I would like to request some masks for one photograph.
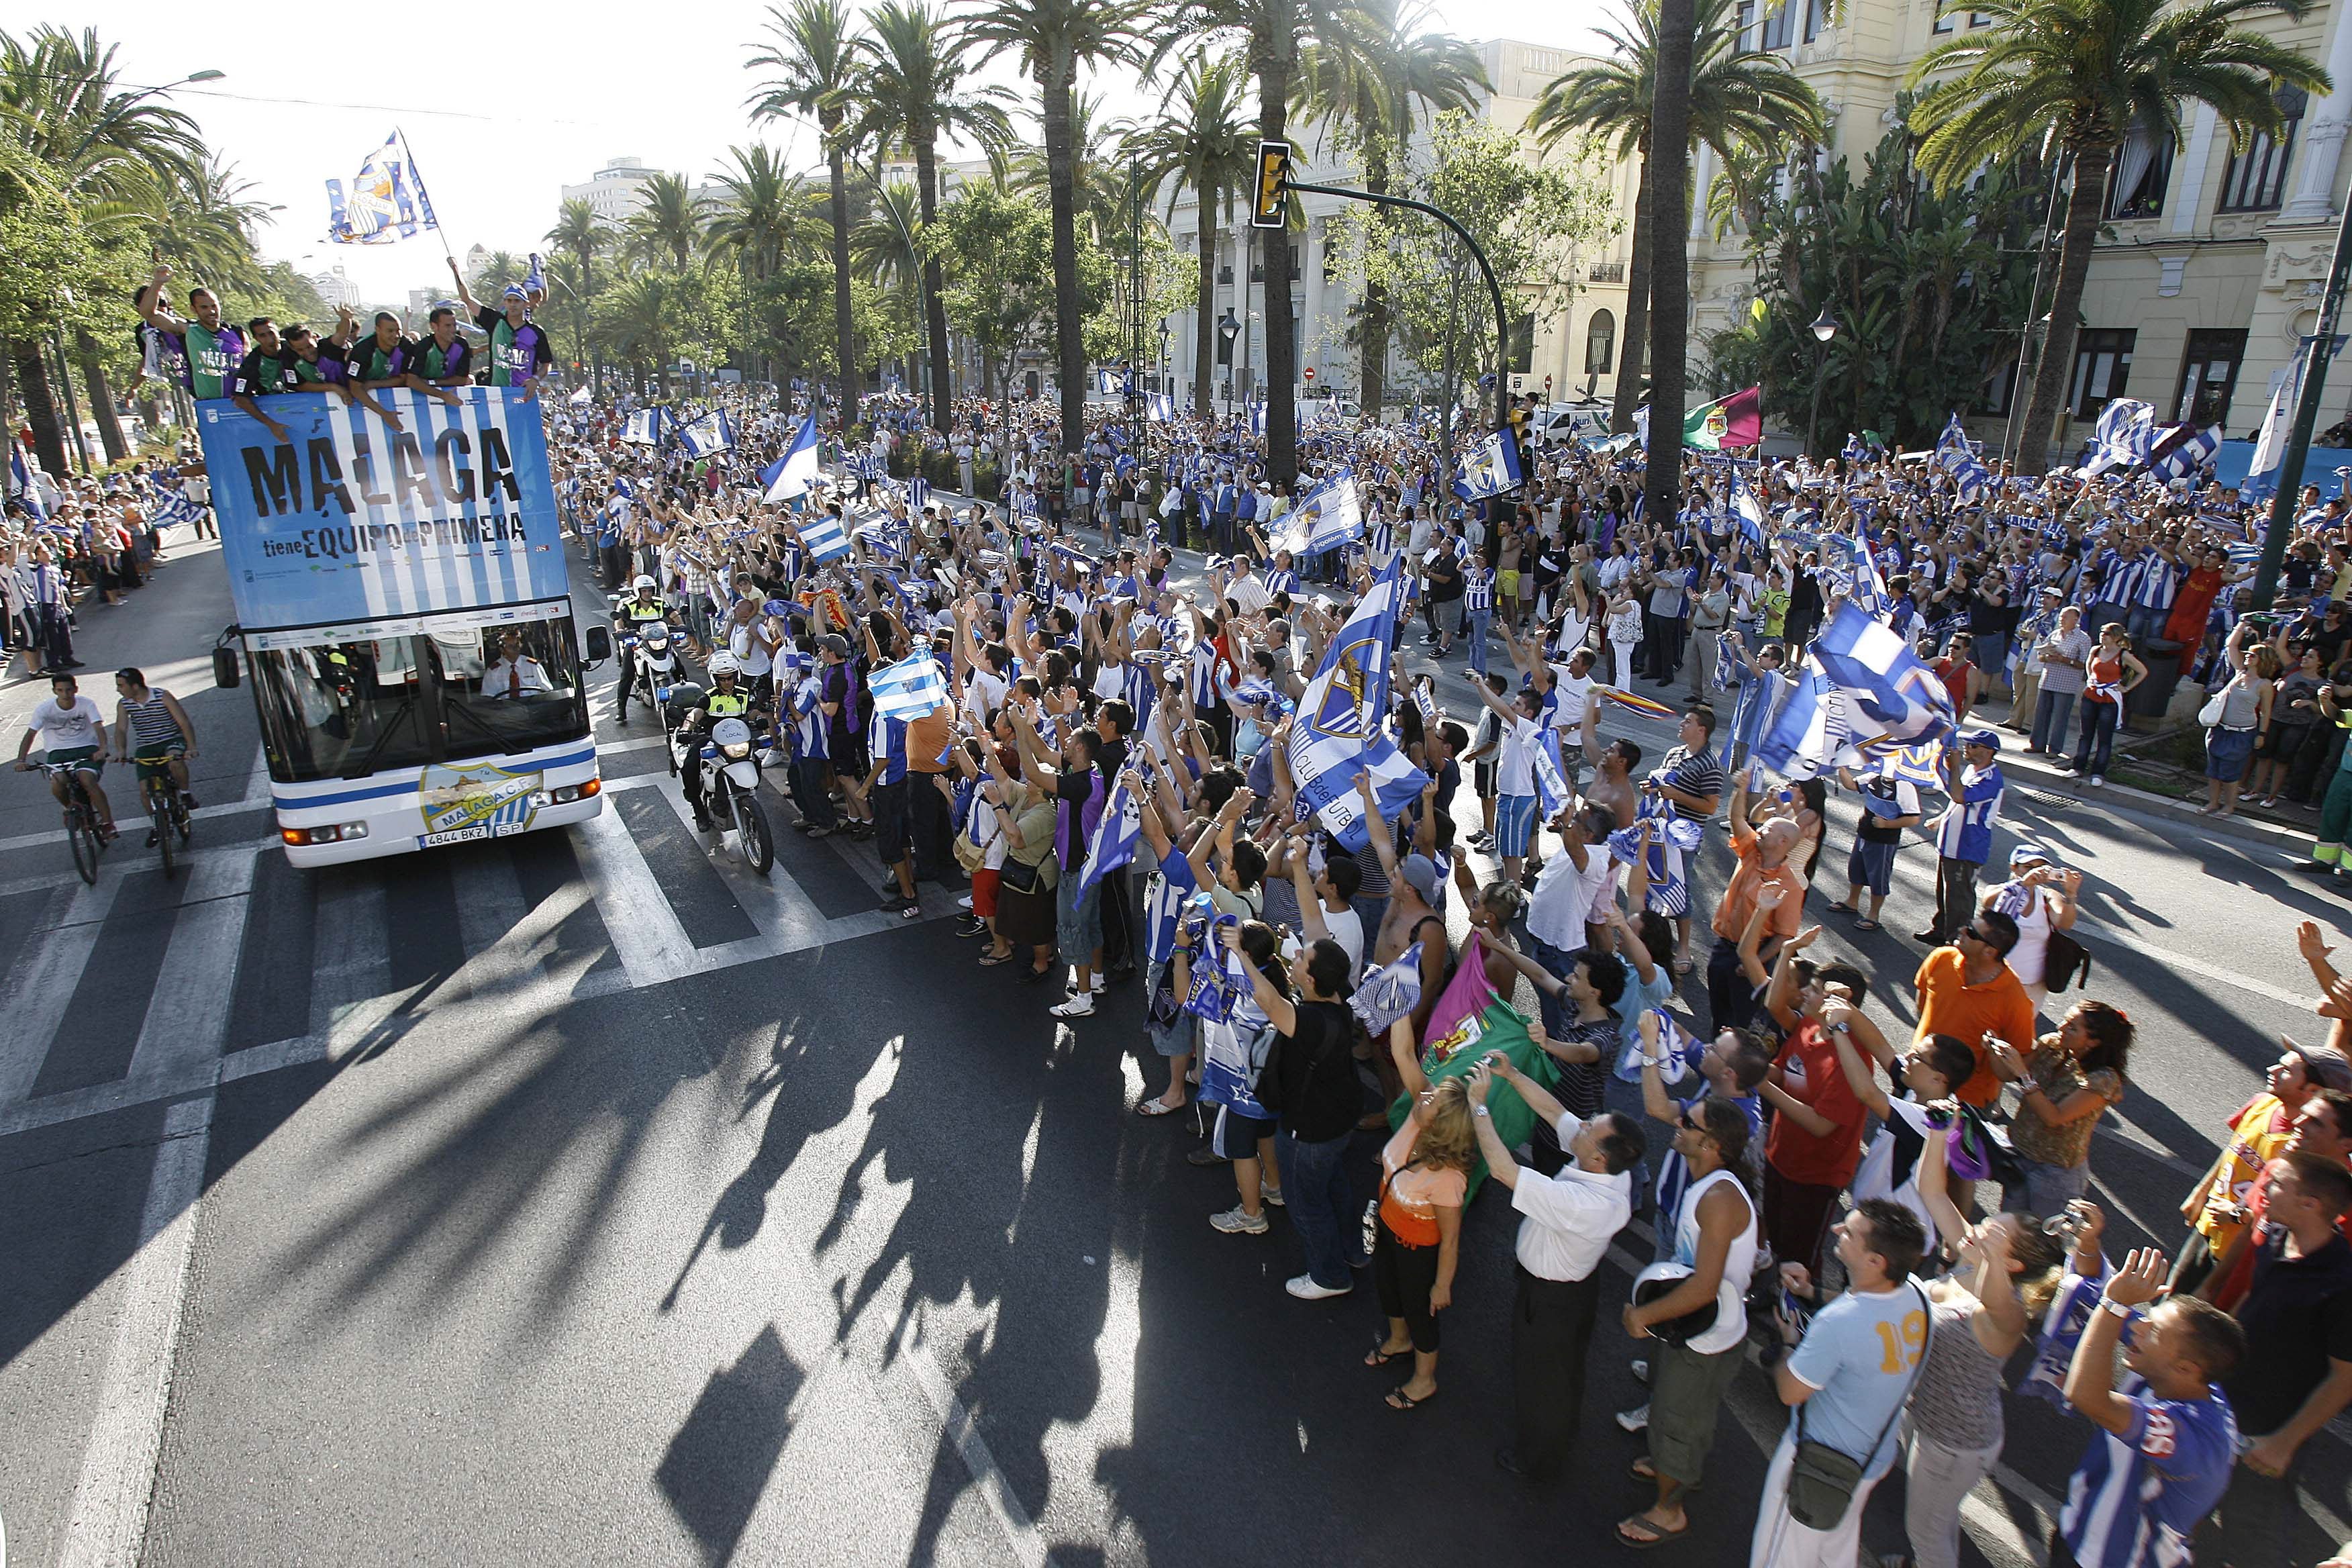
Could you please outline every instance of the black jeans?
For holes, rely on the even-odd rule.
[[[1937,870],[1937,908],[1933,929],[1938,941],[1946,941],[1969,926],[1976,915],[1976,884],[1982,864],[1939,856]]]
[[[1598,1270],[1580,1281],[1557,1281],[1537,1278],[1523,1266],[1516,1266],[1517,1290],[1512,1317],[1512,1366],[1516,1409],[1515,1456],[1528,1477],[1544,1479],[1558,1473],[1574,1439],[1580,1420],[1589,1345],[1595,1327],[1600,1281]]]

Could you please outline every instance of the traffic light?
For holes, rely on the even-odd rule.
[[[1292,144],[1282,141],[1261,141],[1258,145],[1255,196],[1251,221],[1254,227],[1276,228],[1284,226],[1286,217],[1287,177]]]

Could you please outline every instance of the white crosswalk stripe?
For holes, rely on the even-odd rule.
[[[780,861],[761,878],[729,851],[708,858],[751,934],[698,946],[620,801],[631,795],[660,801],[655,833],[671,817],[700,847],[676,780],[657,772],[606,781],[606,809],[565,831],[580,876],[538,896],[527,889],[516,857],[530,837],[446,851],[447,924],[455,929],[455,966],[408,985],[395,984],[395,889],[429,865],[426,857],[405,857],[296,874],[306,900],[307,963],[289,957],[285,983],[307,986],[307,1026],[300,1034],[224,1054],[245,962],[277,963],[276,953],[248,954],[247,930],[265,858],[278,853],[275,836],[208,843],[200,816],[153,987],[123,1075],[111,1081],[32,1097],[53,1050],[74,1049],[70,1011],[79,990],[110,963],[108,921],[126,877],[153,868],[154,858],[126,847],[110,855],[95,887],[79,884],[68,868],[0,885],[0,898],[46,894],[30,937],[5,966],[12,1024],[0,1042],[0,1136],[142,1105],[205,1095],[221,1083],[306,1062],[358,1060],[383,1049],[428,1016],[456,1023],[477,1012],[485,1025],[551,1012],[564,1004],[869,936],[902,925],[900,918],[870,906],[830,916]],[[834,837],[798,852],[831,855],[879,902],[887,876],[870,845]],[[959,913],[956,893],[925,888],[921,919]],[[762,795],[780,837],[793,816],[780,796]],[[645,750],[626,740],[600,750]]]

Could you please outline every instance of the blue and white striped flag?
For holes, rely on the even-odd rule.
[[[1111,790],[1088,846],[1087,858],[1079,889],[1082,894],[1111,872],[1131,863],[1140,838],[1141,805],[1136,797],[1122,784],[1115,784]]]
[[[1542,821],[1549,821],[1574,803],[1575,795],[1567,784],[1557,728],[1545,724],[1530,756]]]
[[[1386,731],[1390,689],[1390,661],[1402,592],[1402,555],[1394,558],[1327,647],[1323,662],[1301,697],[1289,738],[1289,758],[1301,820],[1312,812],[1346,849],[1360,851],[1369,846],[1369,828],[1354,780],[1360,772],[1370,776],[1376,807],[1385,821],[1402,816],[1427,782]]]
[[[1974,504],[1990,486],[1990,475],[1969,441],[1958,415],[1954,411],[1938,440],[1937,457],[1938,464],[1954,476],[1958,497],[1963,504]]]
[[[1161,393],[1146,394],[1146,417],[1150,423],[1171,424],[1177,419],[1174,400],[1171,395]]]
[[[1760,546],[1763,542],[1765,517],[1761,503],[1735,469],[1730,481],[1732,510],[1738,521],[1740,533],[1749,543]]]
[[[873,672],[867,682],[876,714],[903,720],[927,716],[949,700],[948,680],[937,661],[925,651]]]
[[[645,446],[656,446],[659,444],[667,416],[664,407],[656,405],[635,411],[628,416],[625,423],[622,439],[625,443]]]
[[[1349,1005],[1372,1038],[1380,1039],[1397,1019],[1412,1013],[1419,1005],[1423,990],[1420,968],[1422,946],[1417,941],[1388,964],[1367,975],[1350,995]]]
[[[715,409],[678,426],[679,440],[689,458],[698,460],[732,449],[736,444],[736,431],[730,417],[724,409]]]
[[[1476,500],[1503,494],[1519,488],[1525,479],[1517,441],[1507,429],[1493,431],[1465,454],[1453,483],[1454,493],[1465,500]]]
[[[348,188],[340,180],[326,181],[331,207],[329,241],[335,244],[388,244],[437,226],[437,222],[403,137],[397,131],[368,153]]]
[[[2086,479],[2113,468],[2138,467],[2147,461],[2155,434],[2155,409],[2145,402],[2123,398],[2111,398],[2100,412],[2095,429],[2092,453],[2081,470]]]
[[[1759,762],[1788,778],[1801,779],[1866,760],[1864,743],[1877,742],[1900,745],[1939,742],[1956,729],[1951,700],[1942,682],[1913,653],[1903,637],[1849,600],[1837,605],[1813,644],[1806,666],[1752,750]]]
[[[819,468],[819,441],[813,415],[805,418],[783,454],[761,472],[764,500],[774,502],[791,500],[805,494],[817,478]]]
[[[829,512],[801,522],[799,529],[801,539],[814,559],[821,563],[839,559],[850,554],[851,547],[839,519]]]
[[[1285,531],[1276,546],[1296,555],[1330,550],[1363,535],[1364,526],[1357,485],[1351,471],[1345,468],[1297,497],[1285,521]]]
[[[2162,479],[2194,479],[2219,451],[2223,437],[2219,425],[2200,431],[2184,426],[2178,430],[2185,432],[2159,446],[2152,455],[2149,466],[2151,473]]]
[[[1096,395],[1108,397],[1119,395],[1121,391],[1121,378],[1117,371],[1108,369],[1097,369],[1092,374],[1092,390]]]
[[[10,454],[8,495],[20,501],[37,521],[45,523],[48,521],[48,510],[36,488],[22,447],[13,439],[8,442]]]

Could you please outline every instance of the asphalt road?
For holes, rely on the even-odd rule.
[[[1489,1463],[1507,1429],[1510,1215],[1494,1185],[1473,1205],[1434,1404],[1400,1415],[1359,1359],[1377,1324],[1370,1292],[1308,1306],[1284,1295],[1295,1239],[1221,1237],[1204,1220],[1232,1201],[1228,1175],[1187,1166],[1192,1119],[1141,1121],[1127,1108],[1158,1079],[1132,987],[1075,1026],[951,934],[952,894],[927,889],[922,921],[884,920],[871,849],[789,836],[765,882],[694,845],[646,724],[600,725],[609,808],[593,826],[309,873],[275,850],[247,694],[210,689],[205,650],[230,613],[216,555],[185,549],[127,609],[86,611],[81,656],[99,675],[132,661],[183,697],[200,728],[198,855],[168,884],[129,834],[90,890],[75,881],[37,780],[0,790],[0,1510],[11,1563],[1544,1563],[1594,1551],[1641,1499],[1609,1411],[1639,1400],[1613,1321],[1595,1340],[1581,1462],[1571,1485],[1530,1494]],[[2141,1024],[2133,1091],[2093,1160],[2117,1241],[2177,1237],[2174,1206],[2284,1033],[2315,1034],[2293,921],[2344,926],[2345,903],[2240,842],[2017,790],[1998,847],[2026,833],[2084,869],[2094,990]],[[2087,1430],[2053,1408],[2013,1400],[2002,1469],[1969,1507],[1970,1562],[2028,1563]],[[1738,1559],[1780,1414],[1759,1374],[1737,1387],[1682,1558]],[[1933,858],[1906,847],[1883,932],[1862,940],[1833,920],[1825,942],[1873,970],[1879,1014],[1905,1022]],[[2316,1440],[2304,1562],[2347,1532],[2352,1452],[2333,1432]],[[1901,1548],[1899,1484],[1872,1505],[1865,1542]],[[1834,808],[1819,900],[1835,896],[1853,822]],[[0,690],[12,731],[42,691],[19,678]],[[1647,1237],[1629,1231],[1610,1265],[1612,1296]],[[1727,858],[1717,841],[1699,872],[1709,902]],[[1454,658],[1441,694],[1472,713]],[[1621,726],[1654,752],[1664,725]]]

